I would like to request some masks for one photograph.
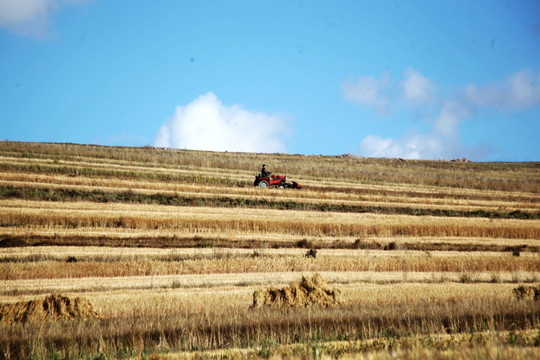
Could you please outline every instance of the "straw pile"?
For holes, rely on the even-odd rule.
[[[315,274],[312,278],[302,276],[301,282],[297,283],[293,282],[287,287],[281,289],[271,288],[264,290],[258,290],[253,293],[253,303],[250,308],[259,308],[265,306],[277,308],[288,307],[309,307],[314,306],[329,307],[341,304],[341,292],[337,289],[328,287],[325,280],[319,274]]]
[[[53,294],[41,300],[37,299],[29,301],[18,302],[14,303],[0,304],[0,323],[9,325],[19,323],[32,322],[50,320],[69,320],[78,321],[99,318],[99,315],[88,300],[79,297],[71,298],[57,294]]]

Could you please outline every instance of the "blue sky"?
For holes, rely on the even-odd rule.
[[[202,1],[0,0],[0,140],[89,143],[107,145],[156,146],[225,151],[274,152],[333,155],[352,153],[362,156],[430,159],[466,157],[476,161],[540,161],[540,1],[383,1]]]

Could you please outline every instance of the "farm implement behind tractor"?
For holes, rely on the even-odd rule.
[[[301,189],[301,187],[298,183],[294,182],[291,183],[287,182],[287,177],[278,175],[271,175],[264,177],[260,173],[255,177],[254,186],[259,187],[265,188],[269,187],[282,188],[288,188]]]

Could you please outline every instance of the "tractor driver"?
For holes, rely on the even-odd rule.
[[[266,166],[264,163],[262,166],[261,175],[262,177],[266,177],[272,174],[271,172],[267,171]]]

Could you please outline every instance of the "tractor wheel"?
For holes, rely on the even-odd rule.
[[[258,185],[259,187],[263,188],[267,188],[269,186],[268,181],[264,180],[261,180]]]

